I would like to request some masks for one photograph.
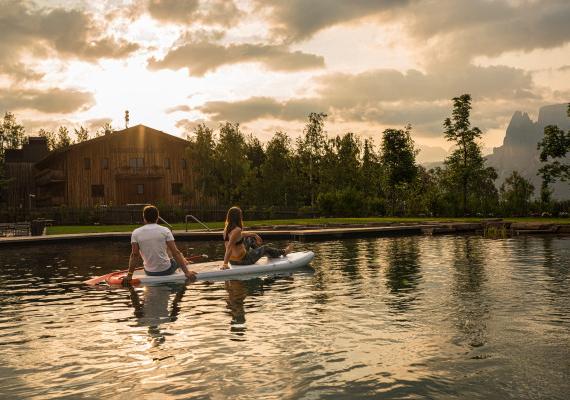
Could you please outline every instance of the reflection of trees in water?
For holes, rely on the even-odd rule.
[[[566,238],[540,237],[542,238],[536,238],[536,246],[542,245],[544,259],[542,263],[543,268],[543,272],[546,276],[544,280],[544,284],[538,287],[544,286],[546,292],[545,297],[554,310],[548,314],[552,315],[551,321],[557,323],[561,320],[553,316],[564,316],[568,319],[568,306],[570,299],[570,291],[568,290],[570,282],[570,241]],[[541,295],[539,291],[536,295]]]
[[[467,341],[471,347],[479,347],[485,344],[487,340],[487,322],[489,318],[490,303],[484,284],[487,279],[485,271],[485,250],[482,244],[490,242],[478,237],[458,237],[453,239],[453,251],[454,285],[452,291],[452,295],[456,302],[450,306],[455,313],[456,326],[463,340]]]
[[[145,286],[142,292],[142,299],[139,292],[133,287],[129,287],[131,302],[134,308],[134,313],[137,320],[137,325],[144,326],[148,326],[148,334],[154,345],[159,345],[165,341],[165,337],[160,329],[160,325],[167,322],[172,322],[176,321],[180,310],[179,304],[186,291],[186,286],[179,284],[170,284],[166,285],[157,285]],[[174,295],[170,309],[169,308],[170,298],[173,293]]]
[[[414,237],[409,237],[405,238],[390,238],[386,247],[386,266],[385,270],[386,284],[392,295],[388,300],[388,305],[398,311],[406,311],[415,301],[417,297],[417,287],[421,277],[419,261],[420,253],[418,238]]]

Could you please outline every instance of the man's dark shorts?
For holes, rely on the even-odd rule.
[[[153,272],[145,270],[145,274],[149,276],[165,276],[170,275],[175,273],[175,272],[179,267],[176,261],[172,258],[170,260],[171,266],[167,269],[163,271],[157,272]]]

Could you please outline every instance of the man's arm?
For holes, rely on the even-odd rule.
[[[166,242],[168,250],[172,253],[175,260],[186,276],[187,278],[191,279],[195,279],[196,272],[188,270],[186,265],[187,261],[177,247],[174,241],[168,241]]]
[[[129,260],[129,266],[127,274],[125,278],[123,279],[123,283],[129,283],[132,278],[134,272],[137,267],[142,266],[143,262],[138,244],[136,243],[131,243],[132,248]]]

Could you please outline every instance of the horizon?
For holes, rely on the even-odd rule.
[[[245,132],[252,132],[265,143],[279,129],[294,137],[301,134],[308,112],[327,112],[327,130],[330,137],[352,131],[362,138],[371,136],[377,142],[383,129],[412,123],[416,146],[424,151],[449,151],[450,144],[443,139],[442,122],[452,112],[451,98],[469,92],[473,97],[472,123],[484,131],[482,143],[486,154],[502,144],[509,121],[516,111],[526,112],[535,121],[540,107],[570,101],[570,26],[570,3],[564,1],[540,2],[506,1],[487,2],[447,1],[362,2],[347,8],[341,0],[310,4],[250,1],[105,1],[94,4],[84,1],[64,2],[0,1],[0,31],[5,37],[0,65],[0,110],[13,112],[31,137],[41,128],[53,130],[62,125],[72,128],[83,125],[92,132],[107,121],[116,129],[123,128],[125,109],[130,113],[131,126],[141,124],[182,137],[201,121],[214,128],[222,121],[239,122]]]

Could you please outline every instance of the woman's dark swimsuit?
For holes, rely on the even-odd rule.
[[[248,265],[255,264],[259,259],[265,255],[271,258],[277,258],[281,256],[285,255],[285,251],[277,249],[264,245],[258,247],[254,238],[250,237],[243,238],[243,236],[235,243],[238,245],[243,243],[246,250],[246,252],[243,258],[239,260],[230,260],[230,263],[234,265]],[[229,232],[227,236],[228,237],[224,237],[224,241],[229,241]]]

